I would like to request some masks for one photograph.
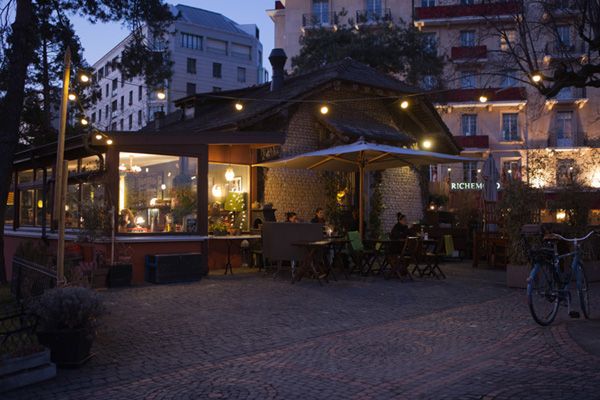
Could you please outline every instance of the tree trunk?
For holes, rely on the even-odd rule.
[[[35,27],[32,0],[17,0],[15,20],[12,26],[12,32],[10,38],[10,47],[7,53],[7,71],[10,78],[7,83],[6,94],[0,106],[0,160],[0,282],[6,282],[6,275],[4,255],[4,227],[6,204],[11,181],[12,165],[19,138],[19,128],[21,115],[23,107],[25,81],[28,66],[32,59],[33,50],[35,46]]]
[[[43,132],[42,136],[48,135],[50,131],[52,110],[51,109],[51,92],[49,72],[48,51],[48,44],[47,39],[45,36],[42,40],[42,77],[43,99]],[[48,138],[44,137],[38,139],[45,144]]]

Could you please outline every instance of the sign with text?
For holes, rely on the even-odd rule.
[[[483,190],[484,186],[484,182],[451,182],[450,185],[450,189],[453,190]],[[497,186],[497,188],[500,189],[500,184],[498,181]]]

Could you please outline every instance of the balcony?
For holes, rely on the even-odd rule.
[[[550,132],[548,142],[548,147],[552,148],[561,149],[570,149],[578,147],[586,146],[586,136],[585,132],[571,132],[567,134],[563,132]]]
[[[483,89],[479,88],[473,89],[459,89],[451,90],[435,95],[432,100],[437,103],[459,103],[485,105],[492,103],[523,103],[527,100],[525,88],[521,87],[511,87],[509,88],[487,88]],[[483,95],[487,97],[487,103],[480,103],[479,98]]]
[[[383,9],[381,10],[360,10],[356,12],[356,21],[357,25],[370,24],[377,24],[383,22],[391,22],[392,20],[391,9]]]
[[[577,58],[585,54],[586,54],[586,42],[580,42],[575,44],[565,43],[555,41],[547,43],[544,48],[545,60],[546,61],[572,59]]]
[[[487,46],[483,45],[484,46],[469,46],[451,47],[451,59],[455,61],[462,60],[481,60],[487,58]]]
[[[454,136],[454,139],[458,145],[465,149],[475,148],[480,149],[485,149],[489,148],[489,135],[474,135],[472,136]]]
[[[302,25],[303,29],[319,28],[324,27],[332,27],[338,25],[338,15],[334,12],[330,12],[326,13],[313,13],[303,14],[302,19]]]
[[[505,2],[478,4],[462,5],[464,4],[427,7],[415,7],[415,19],[418,25],[441,23],[464,22],[467,20],[477,20],[492,17],[513,16],[520,11],[520,7],[519,2],[515,1],[503,1]]]

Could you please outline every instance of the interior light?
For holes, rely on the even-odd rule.
[[[135,219],[135,222],[137,225],[141,225],[145,223],[145,219],[142,217],[140,216]]]
[[[488,101],[488,97],[486,95],[482,95],[479,97],[479,101],[482,103],[486,103]]]
[[[166,190],[166,184],[162,183],[164,184],[161,184],[161,190]]]
[[[230,167],[232,166],[228,167],[225,173],[225,179],[229,182],[233,181],[235,177],[235,173],[232,167]]]
[[[450,167],[446,170],[449,172],[453,171],[452,170]]]
[[[427,139],[422,142],[422,147],[425,149],[431,149],[432,147],[432,141],[428,139]]]
[[[216,198],[221,198],[223,194],[222,189],[220,185],[216,184],[217,185],[213,185],[212,190],[212,195]]]
[[[107,145],[112,145],[114,143],[112,139],[107,139],[106,141]]]
[[[407,109],[409,106],[409,102],[406,100],[404,100],[400,103],[400,107],[403,109]]]
[[[41,207],[42,209],[44,204],[42,200],[38,200],[37,205],[37,207],[41,209]]]
[[[102,139],[102,135],[100,134],[96,134],[95,136],[96,140],[100,140]]]

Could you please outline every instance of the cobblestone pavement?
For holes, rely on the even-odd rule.
[[[408,283],[374,278],[342,280],[321,287],[311,280],[292,285],[286,281],[260,277],[255,273],[230,276],[212,276],[198,283],[143,287],[103,292],[109,311],[94,347],[96,356],[79,370],[60,370],[57,378],[46,383],[8,393],[2,399],[372,399],[600,399],[600,355],[585,349],[573,339],[574,333],[588,335],[600,332],[598,321],[569,320],[563,308],[553,326],[546,328],[535,325],[528,312],[523,291],[504,287],[504,272],[472,269],[457,264],[446,267],[448,280],[423,279]],[[600,285],[593,284],[591,305],[600,304]]]

